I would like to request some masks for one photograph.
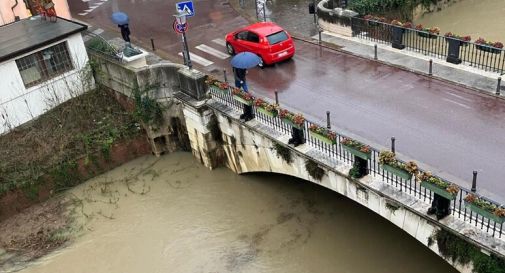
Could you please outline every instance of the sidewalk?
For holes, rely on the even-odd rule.
[[[452,64],[440,59],[434,58],[410,51],[395,49],[388,45],[382,44],[377,44],[377,51],[378,61],[417,73],[429,75],[429,59],[433,60],[432,74],[434,78],[447,81],[491,95],[495,95],[497,88],[499,74],[485,71],[461,64],[459,65]],[[340,46],[342,51],[369,59],[374,59],[374,43],[354,37],[344,37],[328,32],[322,32],[322,41]],[[318,35],[314,35],[312,39],[318,42]],[[505,90],[505,87],[502,83],[501,90]]]

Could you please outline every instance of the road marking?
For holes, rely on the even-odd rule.
[[[456,94],[449,92],[447,92],[447,94],[458,98],[466,101],[470,102],[474,101],[472,99],[466,98]]]
[[[220,45],[225,46],[226,46],[226,41],[224,39],[220,38],[215,38],[217,39],[213,39],[212,42],[213,42]]]
[[[88,13],[89,12],[85,12],[83,13],[78,13],[78,15],[83,16],[87,15]]]
[[[467,105],[454,101],[453,101],[449,99],[444,98],[443,100],[445,100],[445,101],[453,103],[465,108],[470,109],[471,109],[471,107]]]
[[[223,60],[229,57],[229,55],[218,50],[208,46],[204,44],[202,44],[195,47],[200,50]]]
[[[99,35],[104,32],[104,30],[100,28],[97,29],[91,32],[94,33],[92,34]]]
[[[194,52],[190,52],[190,58],[192,62],[195,62],[203,66],[209,66],[209,65],[213,64],[213,62],[206,59],[193,53]],[[179,56],[183,56],[183,53],[181,52],[178,53]]]

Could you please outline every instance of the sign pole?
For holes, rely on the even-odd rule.
[[[189,67],[187,68],[192,69],[192,63],[190,57],[189,50],[186,37],[186,31],[183,31],[182,34],[183,45],[184,51],[183,55],[185,55],[185,64]]]

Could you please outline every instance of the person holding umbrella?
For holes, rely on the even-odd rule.
[[[123,38],[125,42],[129,44],[130,43],[130,39],[129,34],[130,36],[129,22],[129,18],[127,14],[123,12],[117,11],[119,12],[114,12],[112,15],[112,21],[117,24],[121,31],[122,38]]]
[[[246,77],[247,69],[257,66],[262,60],[255,54],[250,52],[241,52],[233,57],[231,61],[232,66],[235,80],[235,85],[237,88],[241,88],[246,92],[248,92],[248,87],[246,81]],[[250,120],[254,117],[253,114],[252,106],[244,104],[243,113],[240,117],[246,121]]]

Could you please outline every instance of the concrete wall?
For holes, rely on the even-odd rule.
[[[26,89],[16,64],[15,59],[0,63],[0,75],[2,75],[2,81],[0,81],[0,134],[5,132],[14,127],[29,121],[70,98],[78,95],[86,91],[85,89],[92,87],[92,82],[86,84],[82,74],[88,60],[81,34],[79,33],[71,36],[64,40],[67,44],[72,61],[75,69],[38,85]],[[23,55],[16,57],[18,59],[59,43],[63,41],[59,41],[52,44]]]
[[[0,0],[0,26],[6,24],[11,23],[15,21],[15,16],[19,16],[21,19],[29,17],[32,15],[30,11],[26,6],[23,0],[17,0],[18,5],[12,10],[11,8],[16,4],[16,0]],[[58,16],[68,19],[72,19],[67,1],[68,0],[53,0],[54,5],[55,3],[55,8]]]

